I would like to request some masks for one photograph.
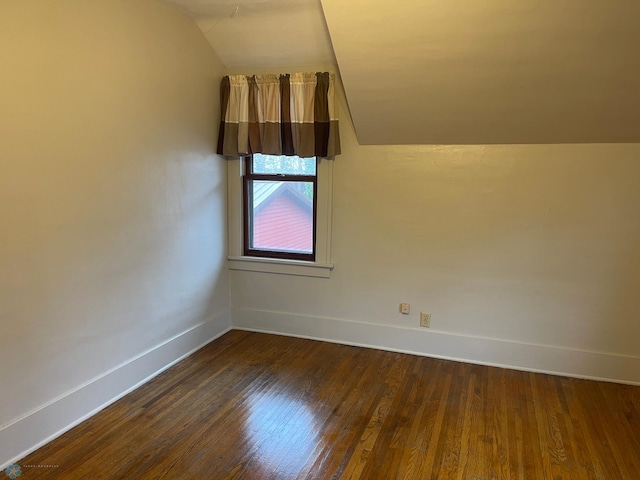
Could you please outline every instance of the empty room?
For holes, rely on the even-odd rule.
[[[219,0],[0,0],[0,476],[15,479],[640,479],[640,51],[640,4],[623,0],[512,1]]]

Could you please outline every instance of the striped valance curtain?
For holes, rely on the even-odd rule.
[[[335,99],[335,74],[326,72],[311,73],[273,74],[249,76],[237,75],[224,77],[221,84],[221,119],[217,152],[226,156],[245,156],[255,153],[278,155],[296,155],[300,157],[332,157],[341,153]]]

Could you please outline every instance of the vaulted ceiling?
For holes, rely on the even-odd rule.
[[[625,0],[484,0],[406,0],[402,2],[359,0],[167,0],[192,15],[225,66],[249,68],[319,65],[338,65],[359,142],[363,144],[456,144],[640,142],[640,2]]]

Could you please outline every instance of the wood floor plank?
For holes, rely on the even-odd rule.
[[[412,378],[412,396],[414,409],[412,415],[408,418],[409,430],[403,446],[401,459],[395,476],[399,479],[410,478],[421,478],[423,471],[422,461],[426,455],[426,446],[429,442],[434,432],[434,428],[426,428],[431,417],[429,413],[430,407],[433,403],[431,399],[434,391],[438,384],[438,379],[444,380],[444,376],[440,374],[441,365],[422,361],[425,359],[418,359],[417,367]],[[391,474],[388,478],[394,478]]]
[[[549,431],[551,427],[550,419],[548,417],[544,394],[540,392],[538,383],[544,381],[545,377],[531,373],[529,376],[531,388],[533,412],[536,423],[536,428],[532,429],[537,432],[538,444],[534,451],[539,452],[542,460],[542,478],[554,478],[552,467],[551,448],[549,444]]]
[[[640,479],[640,387],[583,380],[495,368],[295,338],[233,330],[19,462],[25,480],[32,479],[334,479],[536,479]]]
[[[496,375],[494,379],[488,381],[489,387],[495,389],[494,397],[498,406],[494,411],[492,420],[494,425],[495,438],[493,443],[496,449],[496,453],[499,463],[493,469],[500,474],[496,476],[500,480],[508,480],[512,478],[517,478],[511,472],[511,464],[509,454],[511,441],[509,433],[510,426],[509,411],[509,405],[507,401],[507,386],[506,371],[502,369],[495,369]]]

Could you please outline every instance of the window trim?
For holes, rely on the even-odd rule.
[[[298,260],[315,262],[316,256],[317,221],[317,184],[319,159],[314,157],[316,164],[316,175],[274,174],[254,173],[253,168],[253,156],[247,156],[244,160],[243,191],[243,256],[290,260]],[[289,251],[265,250],[251,247],[251,239],[253,226],[251,220],[251,213],[252,196],[248,185],[253,181],[262,181],[299,182],[304,182],[313,184],[312,214],[313,212],[312,249],[311,253],[300,253]]]
[[[227,170],[227,220],[228,242],[228,265],[230,270],[235,270],[329,278],[334,267],[331,260],[332,212],[333,180],[333,160],[319,157],[317,163],[316,237],[315,242],[316,256],[314,261],[291,260],[249,256],[243,255],[243,180],[245,163],[241,157],[226,160]]]

